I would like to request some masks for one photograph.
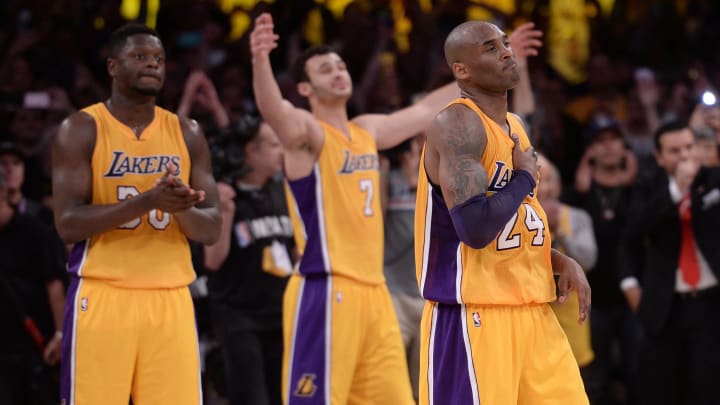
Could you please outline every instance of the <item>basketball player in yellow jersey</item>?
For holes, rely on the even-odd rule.
[[[555,300],[554,270],[559,276],[560,302],[564,302],[569,290],[577,290],[580,302],[580,322],[585,319],[590,301],[589,286],[582,270],[575,261],[551,249],[545,213],[535,197],[538,174],[536,157],[520,118],[507,112],[507,91],[517,84],[519,77],[513,53],[506,35],[496,26],[487,22],[474,21],[461,24],[450,33],[445,44],[445,56],[462,92],[462,98],[453,101],[437,115],[427,132],[428,136],[419,178],[416,215],[416,258],[418,279],[422,295],[427,300],[421,327],[420,404],[525,405],[588,404],[578,367],[566,338],[548,303]]]
[[[361,115],[349,121],[345,106],[352,93],[352,82],[342,59],[329,48],[310,48],[294,63],[298,92],[309,100],[311,111],[296,108],[282,98],[270,64],[269,52],[278,45],[271,16],[265,13],[256,19],[250,42],[253,61],[253,87],[259,110],[278,135],[285,149],[284,169],[301,224],[303,255],[297,270],[290,280],[285,294],[284,319],[283,401],[287,404],[382,404],[403,405],[414,404],[399,328],[383,275],[383,227],[379,196],[378,148],[388,148],[422,131],[443,105],[460,93],[454,82],[431,93],[416,104],[388,115]]]
[[[138,24],[128,24],[116,30],[110,38],[107,68],[113,80],[111,98],[72,115],[63,122],[53,145],[53,183],[56,226],[61,237],[74,245],[67,264],[71,277],[66,306],[61,373],[61,403],[67,405],[127,405],[131,396],[135,405],[178,404],[196,405],[202,403],[198,349],[192,301],[187,286],[195,279],[187,238],[211,245],[219,237],[220,225],[216,187],[211,173],[208,146],[197,124],[157,107],[154,101],[164,82],[165,56],[163,46],[155,31]]]

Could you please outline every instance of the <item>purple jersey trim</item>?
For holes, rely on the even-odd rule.
[[[90,240],[83,240],[74,244],[70,253],[68,257],[67,268],[68,272],[77,275],[82,275],[82,268],[86,255],[87,248]]]
[[[430,239],[424,242],[429,244],[427,257],[425,258],[427,267],[424,287],[422,293],[423,297],[428,300],[450,304],[458,303],[458,295],[457,274],[458,270],[457,253],[460,243],[456,233],[448,210],[440,194],[432,187],[431,192],[432,204],[431,217],[426,219],[426,225],[431,228]]]
[[[317,166],[308,176],[296,180],[288,181],[290,187],[298,207],[298,211],[304,226],[306,235],[306,243],[304,251],[298,267],[299,274],[310,275],[327,274],[329,267],[325,262],[323,251],[323,235],[321,231],[322,223],[320,216],[324,214],[320,207],[320,202],[318,199],[318,187],[321,185]]]

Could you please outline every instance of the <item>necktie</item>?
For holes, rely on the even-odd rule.
[[[694,289],[697,285],[700,279],[700,274],[698,260],[696,250],[694,234],[691,220],[692,216],[690,207],[691,206],[689,194],[682,198],[679,204],[679,209],[681,224],[681,247],[679,265],[682,277],[685,282]]]

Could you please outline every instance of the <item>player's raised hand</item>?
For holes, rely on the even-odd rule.
[[[583,323],[587,318],[591,304],[591,290],[586,276],[581,266],[573,259],[563,254],[553,250],[552,255],[552,264],[554,272],[560,276],[557,283],[559,292],[558,302],[563,305],[567,300],[568,295],[572,290],[577,292],[579,304],[579,323]]]
[[[274,33],[274,24],[271,15],[268,13],[263,13],[255,19],[255,24],[250,36],[250,46],[251,54],[255,57],[269,54],[274,49],[278,46],[278,42],[279,36]]]
[[[519,136],[514,132],[511,136],[514,143],[513,150],[513,166],[514,170],[525,170],[531,175],[536,183],[538,180],[538,175],[537,154],[532,146],[523,151],[519,141]]]
[[[538,55],[538,50],[542,45],[542,41],[539,39],[543,36],[543,32],[535,28],[535,23],[529,22],[518,26],[508,37],[511,46],[517,60],[523,60],[529,56],[534,56]]]

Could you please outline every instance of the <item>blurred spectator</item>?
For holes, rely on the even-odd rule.
[[[712,167],[720,165],[720,152],[718,148],[718,141],[713,130],[706,127],[700,127],[698,128],[693,128],[693,132],[695,138],[694,155],[693,159],[702,166],[707,167]]]
[[[50,225],[52,221],[50,210],[34,200],[26,198],[23,194],[22,188],[25,180],[25,162],[23,153],[18,146],[10,142],[2,142],[0,145],[0,166],[4,171],[6,175],[6,183],[8,195],[8,201],[15,210],[21,213],[26,213],[31,216],[37,218]]]
[[[694,159],[694,140],[692,132],[686,125],[675,122],[663,125],[655,134],[656,156],[659,167],[654,176],[636,186],[620,246],[621,284],[631,308],[637,312],[644,331],[644,338],[640,352],[638,378],[638,404],[714,404],[718,403],[716,370],[720,367],[720,319],[717,315],[720,310],[720,289],[717,282],[720,277],[720,251],[717,247],[717,231],[720,227],[720,168],[703,168]],[[636,252],[636,246],[644,246],[643,252]]]
[[[385,236],[384,259],[384,273],[398,320],[403,341],[414,398],[418,400],[418,391],[420,360],[420,324],[425,301],[420,294],[415,273],[414,240],[413,234],[417,184],[421,149],[424,142],[424,136],[418,136],[382,153],[381,158],[381,202],[384,209],[384,232]]]
[[[541,179],[538,185],[538,198],[547,216],[551,239],[552,247],[576,260],[582,267],[585,272],[589,272],[594,266],[597,259],[597,251],[591,218],[584,210],[572,207],[559,201],[562,188],[560,175],[556,167],[548,160],[540,154],[538,161]],[[579,301],[576,293],[571,293],[565,303],[561,304],[554,302],[551,306],[567,336],[584,380],[586,380],[586,367],[593,361],[594,357],[590,337],[590,327],[592,319],[582,324],[578,324]],[[589,384],[585,381],[586,391]]]
[[[240,122],[241,127],[227,135],[233,137],[226,149],[228,157],[239,158],[223,166],[227,171],[223,177],[231,182],[218,184],[223,222],[221,237],[217,243],[204,249],[205,267],[208,271],[208,294],[212,321],[224,355],[226,379],[230,404],[281,405],[281,371],[283,347],[282,322],[282,300],[287,278],[291,271],[294,246],[292,229],[287,210],[283,182],[278,175],[282,167],[282,145],[269,125],[248,118]]]
[[[37,201],[41,201],[50,194],[49,149],[50,135],[49,131],[50,123],[48,119],[48,104],[40,108],[27,107],[17,110],[9,127],[11,139],[23,153],[25,165],[25,181],[23,187],[23,194]]]
[[[628,92],[627,119],[623,126],[628,145],[638,159],[638,171],[641,176],[648,173],[654,169],[655,165],[653,154],[653,134],[660,124],[660,120],[658,108],[661,94],[661,90],[655,78],[655,74],[651,69],[644,67],[635,70],[634,74],[635,86]]]
[[[208,113],[212,115],[212,121],[217,129],[227,129],[230,125],[230,120],[224,107],[221,103],[216,90],[210,79],[201,71],[193,71],[187,79],[179,106],[177,112],[179,116],[187,117],[193,115],[190,113],[196,111],[195,108],[200,107],[204,113]]]
[[[627,218],[627,209],[630,199],[630,190],[635,178],[636,166],[634,154],[625,146],[621,127],[616,121],[603,118],[593,122],[588,129],[589,144],[577,170],[575,178],[575,204],[585,209],[592,219],[598,251],[598,259],[594,269],[588,276],[593,293],[593,304],[591,310],[591,326],[592,346],[596,356],[595,360],[586,373],[587,383],[586,388],[593,404],[610,404],[612,400],[625,402],[631,389],[635,366],[633,361],[637,344],[637,329],[634,318],[626,303],[619,287],[617,248],[621,231]],[[614,386],[621,389],[610,389]]]
[[[57,370],[56,366],[60,361],[64,300],[64,288],[61,280],[63,271],[52,258],[51,243],[46,227],[29,215],[14,210],[8,200],[8,189],[4,173],[0,168],[0,264],[0,322],[3,326],[3,331],[0,335],[0,404],[37,405],[54,404],[58,402]]]

